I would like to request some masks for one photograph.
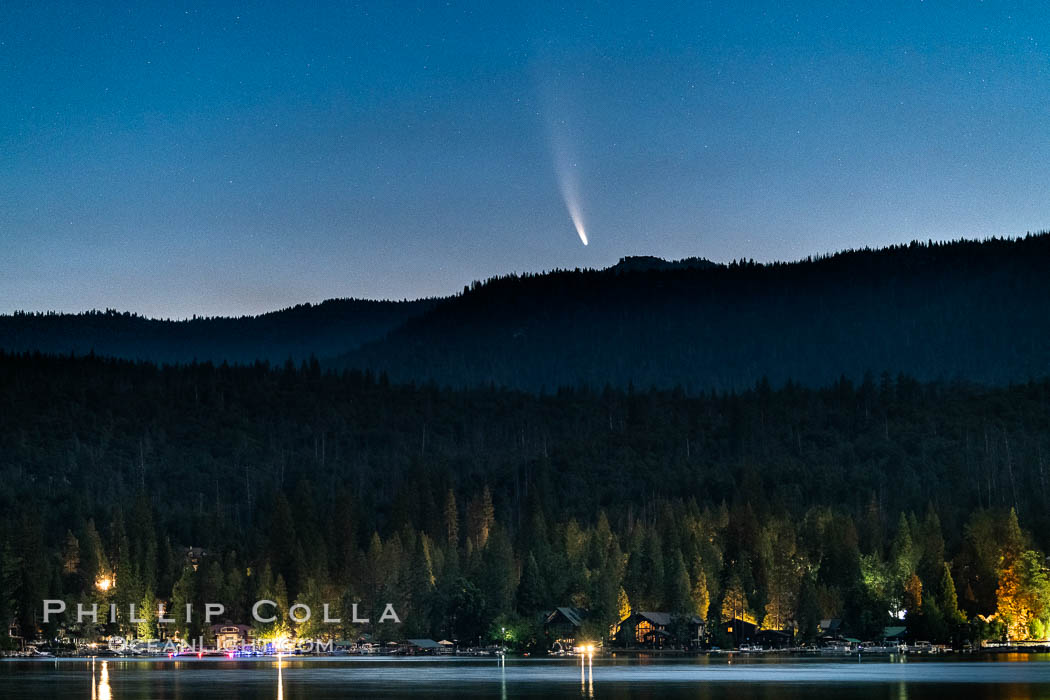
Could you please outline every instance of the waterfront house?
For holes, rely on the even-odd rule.
[[[842,620],[837,618],[831,618],[829,619],[822,619],[819,623],[819,628],[822,635],[830,637],[836,637],[840,636],[842,629]]]
[[[762,629],[757,632],[757,641],[763,648],[772,649],[781,649],[791,647],[793,643],[793,632],[789,630]]]
[[[678,616],[668,612],[640,611],[633,613],[618,624],[615,637],[618,643],[625,646],[640,646],[658,649],[667,646],[695,646],[702,643],[705,631],[703,620],[697,616]]]
[[[733,645],[738,647],[744,644],[761,644],[759,626],[753,622],[746,620],[737,618],[733,618],[729,620],[722,622],[720,628],[722,633],[728,638],[732,640]]]
[[[234,624],[228,621],[223,623],[211,625],[211,632],[215,640],[215,648],[222,650],[231,651],[239,648],[251,642],[251,635],[252,631],[250,626],[241,624]]]
[[[544,634],[550,649],[571,651],[577,643],[586,613],[581,608],[571,607],[557,607],[544,618]]]

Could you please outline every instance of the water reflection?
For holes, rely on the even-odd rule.
[[[123,700],[194,700],[198,698],[235,697],[245,700],[343,697],[352,685],[354,694],[385,700],[428,698],[436,700],[479,700],[483,698],[595,699],[594,668],[598,667],[605,700],[809,700],[823,691],[845,700],[941,700],[945,697],[973,697],[985,700],[1016,700],[1050,696],[1050,658],[1010,662],[961,655],[956,659],[869,660],[829,661],[813,659],[748,659],[735,655],[731,666],[726,658],[678,659],[591,658],[555,659],[497,659],[497,673],[493,675],[492,659],[383,659],[361,658],[301,659],[289,656],[252,660],[65,660],[45,662],[0,660],[0,698],[22,699],[45,697],[49,700],[111,700],[118,695]],[[282,683],[285,666],[295,681],[286,694]],[[85,695],[82,681],[89,680],[92,689]]]
[[[91,667],[92,671],[91,685],[92,689],[91,694],[92,700],[112,700],[112,696],[109,682],[108,663],[106,660],[101,661],[101,669],[98,683],[96,688],[95,677],[95,662],[93,658]]]
[[[580,690],[581,697],[594,698],[593,676],[593,655],[589,654],[582,654],[580,658],[581,685]]]

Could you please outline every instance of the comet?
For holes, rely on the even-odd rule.
[[[589,242],[580,204],[579,185],[575,162],[571,162],[568,158],[556,158],[556,169],[560,188],[564,203],[578,235],[583,245],[587,246]]]
[[[581,202],[579,172],[567,122],[564,118],[554,119],[551,115],[556,111],[564,112],[564,108],[548,97],[546,113],[547,128],[554,168],[562,198],[570,218],[582,244],[587,247],[589,241]]]

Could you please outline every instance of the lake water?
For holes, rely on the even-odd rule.
[[[832,660],[805,658],[707,657],[672,659],[595,659],[591,664],[575,659],[511,659],[441,658],[398,659],[350,657],[235,660],[213,659],[163,660],[86,659],[32,660],[0,660],[0,698],[90,698],[94,700],[227,698],[292,700],[352,697],[403,698],[603,698],[702,699],[815,698],[1050,698],[1050,655],[1012,655],[993,658],[961,657],[949,660]]]

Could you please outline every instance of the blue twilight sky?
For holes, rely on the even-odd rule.
[[[920,239],[1023,234],[1050,226],[1050,7],[1044,2],[569,3],[430,2],[324,3],[60,2],[5,0],[0,6],[0,311],[115,307],[163,317],[251,313],[337,296],[400,298],[453,293],[472,280],[506,272],[608,266],[625,254],[771,260]],[[573,192],[591,244],[581,245],[562,192]]]

